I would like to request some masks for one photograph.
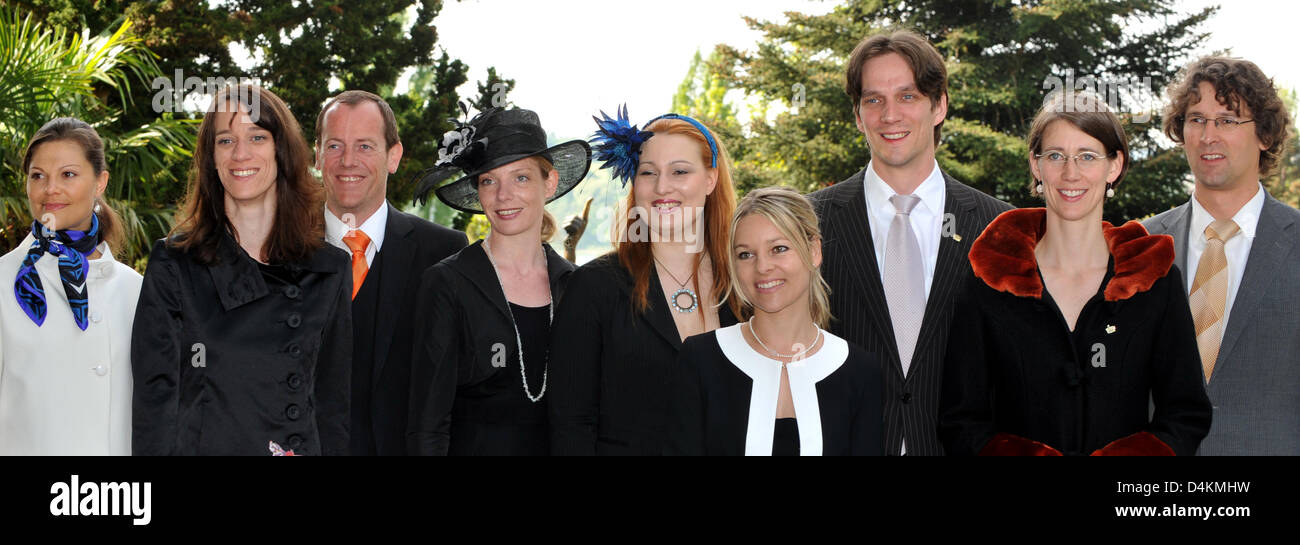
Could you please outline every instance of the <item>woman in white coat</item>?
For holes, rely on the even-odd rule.
[[[19,246],[0,258],[0,277],[9,281],[14,288],[0,292],[0,455],[130,455],[132,390],[130,355],[132,325],[142,277],[131,268],[114,260],[110,247],[119,247],[123,234],[120,220],[102,198],[109,178],[102,141],[90,125],[72,118],[59,118],[46,123],[30,140],[22,164],[33,222],[32,231]]]

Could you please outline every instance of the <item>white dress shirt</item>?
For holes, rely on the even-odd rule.
[[[0,276],[10,288],[0,291],[0,455],[131,455],[132,376],[130,354],[133,322],[143,276],[113,258],[107,243],[100,243],[101,258],[90,260],[87,276],[88,324],[84,332],[76,325],[60,277],[57,257],[46,254],[35,265],[45,293],[48,309],[42,326],[37,326],[18,304],[12,285],[34,238],[30,233],[18,247],[0,258]]]
[[[912,193],[921,199],[909,216],[923,260],[925,276],[925,291],[928,298],[936,265],[943,220],[946,195],[945,182],[936,160],[930,174]],[[864,190],[869,222],[879,271],[883,284],[885,271],[885,251],[891,223],[897,212],[890,198],[898,193],[876,174],[873,166],[874,162],[869,162],[864,177]]]
[[[366,249],[367,266],[373,265],[374,258],[381,249],[385,235],[388,212],[388,203],[385,202],[367,219],[358,228],[367,235],[371,242]],[[326,227],[326,240],[331,244],[343,250],[351,256],[351,250],[342,239],[353,229],[332,213],[327,205],[324,212]]]
[[[1229,274],[1229,278],[1224,316],[1230,317],[1236,294],[1240,285],[1257,229],[1257,224],[1265,202],[1265,192],[1261,183],[1256,194],[1236,212],[1232,219],[1239,226],[1239,233],[1225,242],[1224,249]],[[1185,287],[1189,294],[1194,283],[1199,262],[1207,244],[1205,229],[1214,221],[1214,217],[1205,209],[1193,195],[1191,220],[1188,238],[1187,265],[1187,283]],[[1224,327],[1220,328],[1220,335],[1227,329],[1225,320]]]

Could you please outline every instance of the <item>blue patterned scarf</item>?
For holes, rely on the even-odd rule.
[[[43,325],[47,312],[47,301],[43,286],[35,266],[38,260],[46,253],[58,257],[60,277],[76,323],[83,332],[87,327],[88,294],[86,280],[89,268],[88,257],[93,254],[101,239],[98,218],[92,214],[92,222],[90,230],[86,232],[71,230],[51,231],[38,221],[33,221],[32,232],[35,240],[24,259],[16,277],[14,290],[17,301],[31,320],[39,326]]]

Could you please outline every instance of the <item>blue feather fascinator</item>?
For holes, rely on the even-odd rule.
[[[630,123],[626,103],[616,110],[616,116],[612,118],[602,110],[601,117],[592,116],[598,127],[588,142],[592,143],[594,159],[603,162],[602,169],[613,169],[613,177],[620,180],[623,186],[634,177],[639,161],[641,146],[655,134],[651,131],[639,130],[637,126]],[[710,131],[700,123],[690,117],[669,113],[655,118],[646,123],[646,128],[659,119],[679,119],[690,123],[702,133],[709,144],[712,156],[711,168],[717,168],[718,147]]]

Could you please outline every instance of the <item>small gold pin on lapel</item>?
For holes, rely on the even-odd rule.
[[[1112,325],[1107,325],[1105,329],[1106,333],[1108,334],[1112,334],[1116,332],[1117,330],[1116,326]]]
[[[956,242],[961,242],[962,238],[961,235],[955,233],[952,235],[952,239]]]

